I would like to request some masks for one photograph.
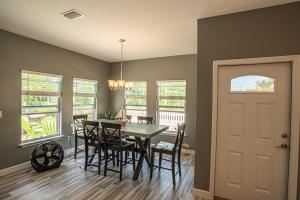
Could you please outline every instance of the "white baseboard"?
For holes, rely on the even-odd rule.
[[[29,161],[16,165],[3,169],[0,170],[0,177],[1,177],[14,172],[28,168],[31,168],[31,163],[32,162]],[[72,148],[68,149],[64,151],[65,159],[70,159],[71,157],[74,152],[75,148]],[[85,146],[83,145],[77,147],[82,148]],[[71,155],[69,157],[65,156],[67,155]]]
[[[195,188],[193,188],[192,195],[193,193],[194,200],[210,200],[210,192],[208,191],[203,190]]]

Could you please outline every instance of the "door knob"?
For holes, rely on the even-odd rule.
[[[288,148],[287,144],[283,143],[279,146],[276,146],[276,148],[279,148],[284,150]]]

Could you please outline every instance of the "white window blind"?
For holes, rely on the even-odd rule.
[[[147,81],[135,81],[137,82],[133,82],[133,86],[132,89],[125,92],[125,108],[127,112],[127,116],[128,115],[132,116],[131,122],[137,122],[137,116],[146,116],[147,114]]]
[[[176,131],[177,124],[185,121],[186,111],[186,81],[184,80],[178,80],[174,81],[157,81],[157,122],[162,125],[167,125],[170,127],[168,131],[172,132]]]
[[[73,81],[73,113],[74,115],[87,114],[89,119],[95,119],[97,116],[97,86],[98,82],[93,80],[88,80],[76,78],[74,78]]]
[[[22,90],[21,102],[22,107],[21,126],[22,129],[21,140],[23,143],[25,141],[36,140],[53,136],[60,134],[61,102],[60,104],[61,94],[62,81],[62,77],[63,76],[22,70],[21,72],[22,82],[21,80]]]

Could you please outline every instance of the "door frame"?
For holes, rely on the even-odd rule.
[[[219,68],[228,66],[256,64],[285,63],[291,63],[291,108],[291,125],[290,148],[289,166],[288,183],[288,200],[295,200],[297,197],[298,166],[299,152],[299,142],[300,120],[300,55],[291,55],[289,56],[263,57],[259,58],[236,59],[230,60],[219,60],[213,61],[213,78],[212,82],[213,86],[212,97],[212,117],[211,140],[211,149],[210,172],[210,183],[209,187],[210,199],[213,200],[215,192],[215,181],[216,159],[217,137],[217,128],[218,106],[218,76]]]

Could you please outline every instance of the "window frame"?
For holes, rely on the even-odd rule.
[[[159,102],[160,97],[159,94],[159,83],[162,82],[185,82],[185,94],[183,112],[178,111],[177,112],[182,113],[184,113],[184,122],[186,122],[186,111],[187,93],[187,80],[181,79],[177,80],[157,80],[156,83],[156,123],[159,124],[160,124],[160,119],[159,114],[160,112],[159,107],[160,109]],[[170,130],[170,127],[164,132],[172,135],[176,134],[177,131],[175,130]],[[165,111],[168,112],[176,112],[176,111]],[[173,96],[169,96],[167,97],[171,97]],[[170,126],[169,124],[168,126]]]
[[[127,109],[127,104],[126,102],[127,96],[142,96],[140,95],[127,95],[126,93],[127,91],[124,92],[124,106],[127,114],[128,116],[128,110],[131,111],[141,111],[145,112],[145,115],[143,116],[147,116],[148,110],[148,98],[147,100],[148,96],[148,81],[146,80],[138,80],[136,81],[130,81],[134,84],[135,83],[145,83],[146,85],[145,90],[146,88],[146,93],[144,98],[140,98],[143,99],[145,99],[146,104],[145,106],[145,110],[129,109]],[[133,122],[137,122],[137,120],[135,121],[130,120]]]
[[[72,82],[73,89],[72,96],[72,112],[74,116],[74,111],[77,109],[74,109],[74,97],[92,97],[94,98],[93,113],[92,120],[95,120],[97,117],[98,112],[97,111],[98,106],[97,102],[98,98],[98,81],[96,80],[73,77]],[[95,88],[96,90],[94,94],[90,93],[79,93],[74,91],[74,84],[76,80],[82,81],[95,83]],[[88,105],[90,105],[89,103]],[[79,108],[78,110],[80,110]]]
[[[278,92],[278,79],[275,77],[270,76],[265,74],[260,73],[258,74],[250,73],[252,74],[242,74],[233,76],[228,79],[228,93],[231,94],[259,94],[276,95]],[[232,91],[231,88],[232,84],[232,80],[236,79],[237,78],[246,77],[249,76],[255,76],[269,78],[274,80],[274,84],[273,91]]]
[[[21,96],[20,101],[21,99],[21,118],[24,116],[34,115],[49,114],[56,114],[57,118],[56,119],[56,126],[57,131],[56,134],[51,135],[47,136],[42,136],[42,137],[24,140],[22,140],[22,124],[20,120],[21,138],[20,137],[21,142],[21,146],[23,145],[37,143],[42,141],[46,141],[53,138],[60,138],[62,135],[62,89],[63,77],[62,75],[46,73],[34,71],[26,70],[20,70],[21,80]],[[29,74],[45,76],[52,77],[60,78],[59,88],[59,92],[52,92],[34,91],[30,91],[27,87],[27,91],[23,89],[23,74]],[[57,106],[23,106],[22,104],[23,96],[40,96],[53,97],[57,97]],[[23,114],[23,109],[30,108],[44,108],[46,107],[57,107],[57,112],[45,112],[31,113],[27,113]]]

